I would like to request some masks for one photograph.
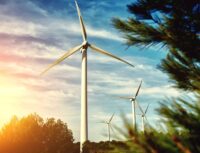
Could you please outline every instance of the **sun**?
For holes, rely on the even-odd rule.
[[[22,86],[18,83],[17,82],[16,78],[11,77],[7,75],[0,75],[0,102],[3,102],[7,103],[17,101],[17,99],[24,95],[26,90],[25,91],[25,87]]]
[[[21,85],[18,83],[17,82],[16,78],[11,77],[7,75],[0,73],[0,126],[8,120],[15,114],[17,114],[20,112],[19,109],[20,99],[24,99],[23,98],[26,94],[26,88]]]

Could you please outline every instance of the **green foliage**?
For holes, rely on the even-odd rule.
[[[195,99],[187,99],[187,101],[182,99],[172,99],[165,101],[165,104],[162,104],[160,108],[156,111],[165,118],[163,120],[165,126],[162,130],[158,130],[158,127],[154,128],[150,127],[146,129],[145,133],[136,133],[133,129],[131,124],[124,118],[125,127],[125,131],[121,132],[121,127],[120,132],[128,141],[123,143],[129,148],[127,149],[122,148],[116,145],[116,149],[110,153],[170,153],[200,153],[200,144],[199,140],[200,134],[200,97],[197,95]]]
[[[67,124],[64,123],[60,120],[55,120],[54,118],[50,118],[45,121],[39,116],[36,114],[32,114],[25,117],[18,119],[16,116],[11,119],[11,121],[2,128],[0,134],[0,152],[3,153],[65,153],[69,151],[72,152],[73,150],[73,138],[71,130],[69,130]]]
[[[133,16],[126,20],[115,18],[113,21],[114,26],[122,32],[127,41],[127,45],[130,46],[135,45],[148,47],[154,45],[161,45],[166,47],[168,51],[167,57],[163,59],[159,67],[162,71],[168,74],[172,81],[174,81],[177,87],[184,90],[193,92],[195,98],[193,99],[187,97],[183,98],[171,99],[165,100],[157,111],[163,118],[164,127],[163,127],[162,131],[158,131],[158,128],[150,128],[143,134],[134,132],[129,124],[125,121],[126,132],[119,130],[125,137],[129,141],[125,143],[129,148],[128,150],[124,151],[120,147],[116,147],[117,152],[155,153],[177,153],[181,152],[186,153],[196,153],[200,152],[200,144],[199,140],[200,134],[199,130],[200,128],[200,54],[200,0],[137,0],[128,6],[127,5],[129,11]]]
[[[169,106],[166,104],[168,103],[162,104],[161,108],[158,109],[158,111],[164,118],[165,116],[166,121],[170,127],[173,127],[173,129],[176,129],[174,134],[178,134],[180,133],[184,136],[181,138],[184,144],[188,146],[192,152],[200,152],[200,142],[198,141],[200,136],[200,130],[199,132],[200,126],[200,96],[197,95],[195,99],[194,100],[188,98],[187,100],[183,99],[172,99],[171,102],[172,102],[170,106]]]
[[[150,46],[159,44],[167,47],[169,51],[167,57],[162,60],[160,67],[162,71],[166,72],[175,83],[177,87],[186,90],[195,91],[199,91],[200,87],[200,41],[199,37],[200,29],[200,4],[199,0],[138,0],[127,6],[129,11],[133,16],[126,20],[115,18],[114,17],[113,22],[114,26],[122,32],[127,41],[128,46],[136,45],[143,46]]]
[[[122,143],[124,142],[118,141],[113,141],[115,140],[109,142],[109,141],[102,142],[104,141],[97,142],[93,142],[87,141],[84,145],[83,149],[83,153],[105,153],[112,152],[115,148],[115,146],[117,146],[124,149],[125,150],[127,150],[128,149],[126,145],[127,144]]]

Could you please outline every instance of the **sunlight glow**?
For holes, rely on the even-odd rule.
[[[18,84],[16,80],[5,75],[0,74],[0,85],[1,83],[0,90],[0,126],[12,117],[12,115],[19,113],[20,113],[19,107],[20,109],[20,103],[19,99],[22,99],[27,93],[26,88],[21,85]],[[14,80],[16,81],[13,81]]]

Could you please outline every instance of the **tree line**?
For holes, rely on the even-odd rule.
[[[186,93],[189,92],[193,95],[177,98],[169,98],[163,101],[157,111],[159,115],[163,117],[163,121],[164,127],[159,129],[151,127],[145,130],[145,133],[138,133],[134,131],[131,124],[124,118],[124,127],[116,127],[118,134],[122,134],[127,141],[98,142],[100,143],[88,142],[84,145],[84,153],[200,153],[200,89],[200,0],[136,0],[126,6],[131,15],[128,19],[113,18],[112,24],[122,33],[127,41],[126,43],[128,47],[137,46],[147,47],[157,45],[164,47],[167,55],[161,62],[158,68],[168,75],[171,81],[174,82],[175,86]],[[72,132],[65,123],[60,120],[56,120],[52,118],[45,120],[36,114],[32,114],[28,116],[20,119],[13,117],[11,121],[2,128],[0,134],[0,153],[79,153],[79,143],[75,143]]]
[[[53,119],[55,118],[50,118],[46,120],[45,120],[38,115],[36,114],[31,114],[27,116],[20,119],[15,116],[10,120],[10,122],[3,126],[0,132],[0,153],[64,153],[69,152],[73,153],[75,149],[73,144],[74,140],[72,133],[72,131],[68,128],[67,124],[58,119],[58,120]]]

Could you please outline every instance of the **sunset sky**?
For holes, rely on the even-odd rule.
[[[68,124],[69,128],[72,129],[76,141],[79,141],[80,119],[80,98],[81,88],[80,84],[81,76],[81,53],[79,52],[52,69],[44,76],[40,77],[39,74],[51,63],[63,54],[67,50],[82,43],[82,38],[74,0],[0,0],[0,127],[14,115],[21,117],[35,112],[44,118],[51,117],[59,118]],[[111,21],[112,17],[126,18],[130,16],[125,6],[133,1],[131,0],[116,1],[112,0],[103,0],[99,1],[93,0],[78,1],[82,13],[88,36],[89,41],[106,50],[134,64],[135,68],[130,67],[106,56],[96,53],[88,51],[88,86],[89,120],[89,139],[92,141],[107,140],[106,133],[106,126],[97,122],[108,119],[114,112],[116,114],[113,120],[113,124],[118,125],[122,124],[120,112],[126,113],[127,117],[131,120],[131,105],[129,101],[125,101],[118,98],[120,96],[129,96],[134,94],[142,78],[143,84],[138,99],[140,104],[144,109],[150,102],[150,106],[147,118],[155,125],[159,118],[155,111],[161,101],[166,97],[176,97],[182,94],[171,86],[174,86],[168,79],[167,75],[162,73],[157,67],[163,57],[165,57],[167,52],[165,48],[159,50],[159,47],[144,48],[130,47],[127,51],[122,36],[112,25]],[[138,123],[142,122],[139,117]]]

